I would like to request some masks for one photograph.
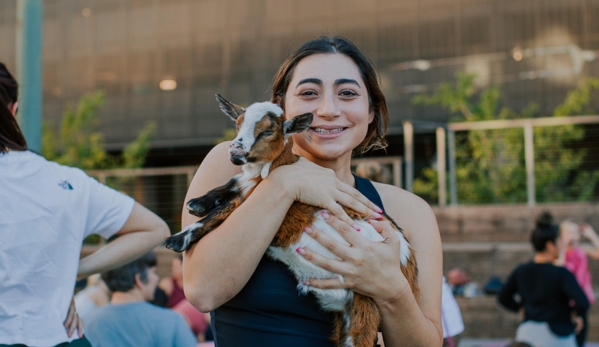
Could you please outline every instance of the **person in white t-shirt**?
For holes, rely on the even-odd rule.
[[[0,347],[13,345],[40,346],[89,346],[89,342],[83,337],[82,324],[75,311],[72,297],[76,279],[118,267],[139,257],[160,244],[169,234],[169,229],[162,219],[132,199],[92,179],[81,170],[56,164],[27,149],[27,144],[15,118],[18,107],[17,83],[2,63],[0,63]],[[79,259],[83,239],[93,233],[106,238],[121,235],[84,259]],[[77,329],[79,339],[72,333]]]
[[[441,306],[442,322],[444,342],[442,347],[455,347],[459,345],[460,335],[465,329],[460,309],[457,302],[454,297],[451,288],[447,283],[444,275],[442,281],[442,295]]]

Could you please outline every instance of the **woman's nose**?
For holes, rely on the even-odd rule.
[[[324,96],[321,100],[317,112],[317,116],[329,119],[333,119],[339,117],[341,113],[339,106],[337,102],[333,96]]]

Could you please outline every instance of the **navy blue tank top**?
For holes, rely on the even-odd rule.
[[[285,264],[271,259],[265,255],[261,260],[254,273],[245,286],[236,296],[211,313],[215,343],[216,347],[302,347],[306,346],[315,347],[335,347],[331,339],[333,328],[333,314],[322,310],[312,294],[302,295],[297,291],[297,281]],[[373,185],[370,181],[355,175],[356,189],[379,207],[384,209],[381,199]]]

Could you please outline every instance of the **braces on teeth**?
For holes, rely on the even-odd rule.
[[[329,131],[329,130],[320,129],[318,128],[314,128],[314,131],[320,134],[325,134],[338,133],[344,130],[342,129],[344,128],[334,129]]]

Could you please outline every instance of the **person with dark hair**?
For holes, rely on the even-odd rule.
[[[168,298],[168,302],[167,307],[172,308],[178,304],[185,299],[183,288],[182,267],[182,255],[179,254],[171,260],[171,276],[163,278],[159,283],[158,287],[165,293]]]
[[[16,345],[47,346],[90,346],[83,334],[82,324],[76,312],[73,297],[76,279],[116,267],[138,257],[159,244],[169,235],[169,229],[162,219],[132,199],[92,179],[81,170],[56,164],[27,149],[27,143],[15,118],[18,108],[18,85],[4,64],[0,63],[0,291],[0,347]],[[107,238],[116,235],[121,235],[115,242],[111,242],[80,261],[80,254],[83,240],[92,233]]]
[[[515,341],[528,343],[535,347],[576,347],[575,331],[581,329],[582,317],[589,307],[588,299],[572,274],[566,269],[553,264],[559,257],[563,242],[559,234],[559,228],[554,222],[550,214],[544,213],[537,219],[537,224],[531,235],[531,240],[535,253],[533,260],[529,262],[518,266],[509,277],[498,296],[499,303],[509,310],[516,312],[522,311],[524,316],[523,321],[517,329]],[[519,299],[514,299],[517,294]]]
[[[305,230],[308,234],[336,255],[338,259],[330,259],[305,248],[295,250],[307,260],[344,278],[312,279],[304,283],[318,289],[349,289],[372,298],[380,313],[382,337],[386,346],[442,346],[441,307],[442,251],[435,215],[425,201],[398,187],[369,181],[351,173],[351,155],[387,146],[384,138],[389,119],[387,108],[374,67],[352,42],[340,37],[321,37],[304,44],[283,63],[273,81],[271,101],[283,108],[285,118],[290,119],[301,114],[312,113],[314,118],[308,130],[292,135],[294,153],[301,157],[296,163],[277,167],[257,185],[250,196],[213,232],[207,235],[185,253],[183,263],[184,288],[187,299],[202,312],[212,311],[212,325],[218,347],[287,346],[332,347],[334,313],[322,311],[312,294],[302,295],[298,292],[296,279],[287,266],[268,257],[264,254],[294,201],[324,208],[327,223],[337,230],[348,243],[332,240],[318,230]],[[216,146],[202,162],[187,192],[186,201],[205,194],[241,172],[241,168],[227,161],[230,142]],[[376,221],[384,211],[402,228],[415,251],[421,295],[415,298],[400,268],[400,242],[389,223]],[[354,228],[353,220],[346,215],[341,204],[372,217],[371,223],[386,239],[382,242],[369,241]],[[199,219],[183,211],[182,225],[194,223]]]
[[[88,337],[93,347],[114,346],[125,347],[129,346],[160,347],[168,346],[179,347],[195,347],[198,343],[191,330],[181,315],[169,309],[158,307],[148,302],[153,300],[159,278],[156,272],[156,255],[152,251],[142,257],[119,268],[102,273],[102,278],[113,294],[110,303],[95,311],[91,314],[88,320],[84,322]]]

